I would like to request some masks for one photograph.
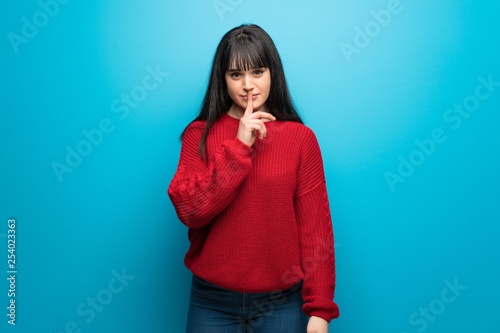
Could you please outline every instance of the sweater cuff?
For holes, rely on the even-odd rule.
[[[220,165],[224,165],[221,170],[223,170],[229,167],[235,167],[240,165],[248,168],[251,166],[252,148],[248,146],[241,141],[236,137],[233,139],[229,139],[222,142],[222,148],[219,152],[226,156],[221,159],[216,159],[215,163]]]
[[[237,137],[235,137],[232,141],[236,142],[235,144],[238,149],[244,154],[244,153],[249,154],[251,154],[252,150],[252,147],[250,147],[247,145]]]
[[[331,300],[318,296],[313,296],[311,297],[307,297],[304,304],[302,308],[303,312],[309,317],[314,316],[322,318],[329,322],[333,319],[339,317],[339,309],[336,303]]]

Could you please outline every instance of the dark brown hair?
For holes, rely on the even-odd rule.
[[[233,102],[228,94],[225,76],[231,65],[236,65],[238,70],[244,71],[254,68],[268,67],[271,74],[271,84],[270,93],[266,104],[271,113],[279,120],[295,121],[303,123],[291,99],[280,56],[272,39],[262,28],[253,24],[244,24],[229,31],[223,36],[215,52],[208,86],[200,112],[193,122],[200,120],[206,121],[205,129],[200,142],[199,148],[200,154],[204,159],[207,136],[212,126],[231,106]],[[182,140],[186,128],[181,135]]]

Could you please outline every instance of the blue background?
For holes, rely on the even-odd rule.
[[[500,241],[500,202],[499,152],[500,86],[485,87],[480,78],[500,82],[500,3],[493,1],[448,1],[401,0],[398,7],[385,1],[249,1],[245,0],[165,1],[72,1],[56,5],[32,0],[5,4],[0,16],[1,38],[0,199],[0,252],[2,275],[7,277],[7,219],[15,217],[17,237],[16,327],[7,324],[8,284],[4,277],[0,283],[1,332],[184,332],[190,276],[182,261],[188,245],[186,228],[178,221],[166,191],[178,162],[180,132],[197,113],[205,90],[212,56],[223,33],[244,22],[258,23],[271,34],[282,56],[292,95],[307,125],[315,131],[322,149],[336,237],[337,279],[336,299],[342,316],[329,325],[333,333],[500,332]],[[79,149],[85,154],[58,176],[53,163],[67,164],[68,151]],[[475,110],[452,122],[450,107],[467,102]],[[163,72],[154,89],[144,90],[143,79],[148,79],[148,69]],[[91,320],[89,299],[98,297],[106,303]],[[125,116],[122,96],[133,93],[137,97]],[[113,275],[124,271],[129,279],[121,285]],[[430,143],[433,131],[441,129],[441,142]],[[95,134],[103,120],[108,133]],[[95,133],[93,145],[84,132]],[[358,51],[346,54],[347,43]],[[483,100],[474,97],[480,85]],[[449,284],[462,286],[453,293]],[[39,25],[30,31],[27,22]],[[428,143],[422,149],[415,140]]]

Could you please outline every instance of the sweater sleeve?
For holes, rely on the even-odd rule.
[[[218,214],[227,207],[234,198],[240,185],[249,173],[251,166],[251,148],[247,146],[237,138],[223,141],[212,156],[206,156],[205,160],[201,159],[198,149],[204,127],[198,123],[192,123],[187,129],[183,138],[178,168],[169,186],[167,192],[175,208],[177,214],[182,223],[191,228],[199,228],[206,225]]]
[[[304,276],[302,295],[304,301],[303,310],[308,316],[317,316],[329,321],[339,316],[339,309],[334,301],[335,277],[335,265],[333,232],[322,159],[317,139],[312,131],[308,130],[306,138],[303,143],[300,160],[295,200],[295,207],[298,224],[301,259],[301,264]]]

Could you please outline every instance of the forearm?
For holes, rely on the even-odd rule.
[[[175,208],[180,220],[189,227],[198,228],[207,224],[233,200],[241,183],[246,177],[251,167],[251,150],[236,139],[224,142],[206,166],[193,166],[184,162],[187,158],[181,157],[178,170],[174,176],[168,190],[168,194]]]
[[[333,233],[330,213],[326,191],[326,185],[322,184],[314,190],[296,199],[296,207],[299,230],[299,237],[301,252],[301,263],[304,276],[303,292],[304,304],[304,312],[310,316],[317,316],[329,321],[338,316],[338,307],[333,301],[335,285],[335,260],[333,246]]]

